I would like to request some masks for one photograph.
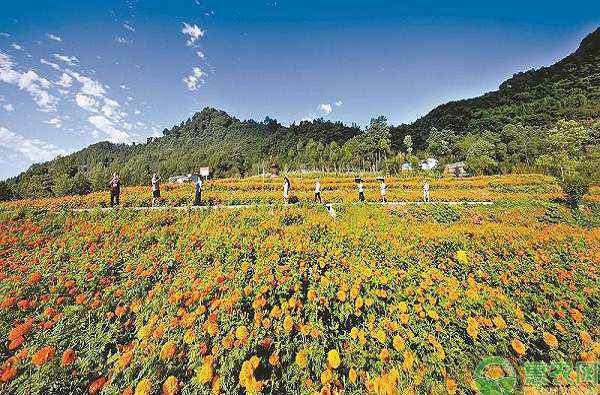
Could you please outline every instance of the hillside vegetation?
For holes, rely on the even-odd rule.
[[[79,194],[104,189],[111,174],[118,171],[124,185],[147,185],[152,172],[157,171],[163,178],[197,171],[200,166],[210,166],[215,177],[245,176],[269,171],[272,164],[278,164],[283,170],[378,171],[390,174],[400,173],[402,163],[410,163],[416,168],[420,158],[435,156],[442,164],[463,159],[470,173],[475,174],[539,171],[564,178],[577,177],[589,180],[597,167],[600,133],[600,70],[600,28],[584,39],[575,52],[552,66],[517,74],[501,85],[500,89],[477,98],[448,103],[437,108],[411,125],[390,126],[383,116],[375,117],[366,128],[320,119],[284,126],[270,117],[261,122],[240,120],[216,109],[206,108],[181,124],[164,130],[162,138],[149,138],[146,143],[129,145],[101,142],[68,156],[33,166],[21,175],[0,184],[0,198],[30,198]]]

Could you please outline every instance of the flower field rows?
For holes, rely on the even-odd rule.
[[[531,360],[598,361],[600,354],[600,228],[578,226],[563,220],[568,212],[553,205],[507,203],[486,207],[341,207],[336,220],[320,207],[270,207],[200,212],[146,212],[72,213],[6,212],[0,215],[0,394],[119,394],[320,393],[437,394],[472,393],[476,388],[472,371],[485,355],[506,357],[516,369],[522,386],[524,362]],[[489,188],[489,180],[463,180],[475,190]],[[229,191],[236,185],[214,181],[214,191]],[[519,183],[498,185],[516,195]],[[542,194],[553,193],[544,182],[535,185]],[[533,188],[530,179],[524,179],[525,188]]]
[[[432,199],[438,201],[522,201],[526,200],[547,201],[562,197],[560,187],[549,177],[538,175],[515,175],[511,176],[487,176],[457,179],[453,178],[429,179]],[[227,179],[211,180],[205,183],[202,196],[204,202],[211,205],[224,204],[228,205],[282,202],[282,179],[275,179],[254,177],[245,179]],[[96,192],[85,196],[73,196],[39,199],[29,199],[3,203],[0,207],[11,209],[35,207],[55,210],[70,208],[94,208],[108,205],[108,192]],[[328,175],[320,176],[324,202],[341,203],[355,202],[358,198],[353,176]],[[387,178],[387,200],[392,201],[421,201],[424,178],[414,177],[410,178]],[[168,206],[183,206],[192,204],[194,191],[192,183],[180,185],[164,185],[161,192],[162,204]],[[151,205],[151,194],[150,187],[125,187],[121,194],[121,205],[128,207],[146,207]],[[312,201],[316,174],[292,176],[292,193],[302,201]],[[380,199],[378,183],[373,175],[364,175],[367,200],[376,201]],[[595,186],[585,200],[592,201],[600,201],[600,188]]]

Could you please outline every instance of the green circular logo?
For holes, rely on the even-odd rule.
[[[474,372],[476,385],[480,393],[484,395],[506,395],[512,393],[513,390],[516,384],[516,375],[513,367],[507,359],[500,357],[487,357],[480,362],[476,367]],[[486,368],[491,367],[492,366],[497,366],[502,368],[504,375],[496,378],[486,375]]]

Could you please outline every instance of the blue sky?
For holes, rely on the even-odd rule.
[[[0,17],[0,180],[17,174],[31,164],[75,151],[97,141],[138,142],[184,120],[207,105],[223,109],[238,117],[262,120],[267,114],[286,124],[308,118],[321,117],[364,125],[372,117],[383,113],[393,124],[412,121],[438,105],[449,100],[475,96],[495,88],[515,72],[550,64],[575,50],[581,39],[600,24],[600,3],[588,1],[556,5],[545,1],[463,2],[407,1],[320,1],[106,0],[21,0],[3,5]]]

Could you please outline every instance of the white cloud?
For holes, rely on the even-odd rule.
[[[342,106],[343,104],[342,100],[339,100],[335,102],[335,105],[338,107]]]
[[[4,127],[0,127],[0,146],[19,152],[31,162],[41,162],[50,160],[59,155],[66,155],[67,152],[52,144],[36,139],[30,139],[10,131]]]
[[[10,38],[10,34],[5,32],[0,32],[0,36],[8,38],[9,36]]]
[[[116,110],[120,107],[120,106],[118,102],[114,100],[107,98],[104,99],[104,104],[102,107],[102,112],[106,117],[111,118],[121,118],[121,113]]]
[[[205,54],[201,51],[197,51],[197,56],[201,59],[205,59]]]
[[[10,113],[14,111],[14,108],[12,104],[6,104],[2,106],[5,111]]]
[[[44,121],[44,123],[58,127],[56,128],[61,128],[62,124],[62,121],[60,117],[55,117],[47,121]]]
[[[59,42],[62,42],[62,38],[56,35],[50,33],[46,33],[46,37],[51,40]]]
[[[193,73],[183,78],[183,81],[187,87],[190,91],[195,91],[202,82],[203,84],[205,73],[198,67],[194,67],[192,72]]]
[[[132,32],[135,32],[135,28],[129,23],[128,22],[124,22],[123,25],[124,28]]]
[[[194,46],[199,38],[203,37],[205,33],[204,29],[203,31],[199,26],[195,25],[190,25],[184,22],[183,23],[184,28],[180,31],[185,35],[189,37],[186,43],[187,46]]]
[[[127,133],[117,129],[112,122],[105,117],[100,115],[96,115],[88,118],[88,121],[93,125],[99,130],[103,132],[109,136],[109,140],[116,143],[121,142],[127,142],[130,140],[130,136]]]
[[[16,43],[14,43],[10,46],[14,49],[17,50],[23,50],[23,47]]]
[[[322,111],[323,113],[327,115],[331,113],[333,111],[332,106],[332,105],[327,103],[323,103],[318,106],[318,110]]]
[[[57,59],[71,66],[75,66],[79,63],[79,59],[77,57],[73,56],[70,57],[62,54],[54,54],[53,56]]]
[[[71,87],[73,83],[73,78],[69,75],[65,73],[63,73],[60,79],[56,84],[65,88]]]
[[[98,97],[103,97],[106,92],[102,85],[98,82],[88,77],[75,72],[69,70],[69,72],[76,80],[82,84],[81,92],[86,95]]]
[[[55,70],[60,70],[60,66],[58,64],[51,62],[48,60],[44,58],[41,58],[40,61],[41,64],[47,65],[50,67]]]
[[[13,69],[14,63],[11,57],[1,52],[0,53],[0,81],[10,84],[17,84],[20,78],[20,73]]]
[[[132,41],[122,36],[117,36],[119,37],[115,37],[115,42],[122,44],[131,44],[132,42]]]
[[[17,86],[22,90],[27,91],[36,103],[40,111],[49,112],[55,111],[55,105],[58,99],[48,93],[45,89],[50,88],[50,82],[44,78],[41,77],[33,70],[23,73],[13,69],[14,63],[10,56],[0,52],[0,81]]]
[[[94,113],[98,112],[97,107],[98,107],[98,103],[95,99],[91,97],[81,93],[77,93],[75,97],[76,104],[80,107],[87,111]]]

